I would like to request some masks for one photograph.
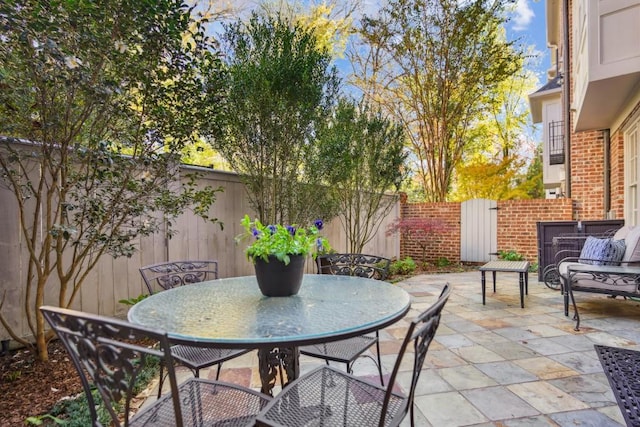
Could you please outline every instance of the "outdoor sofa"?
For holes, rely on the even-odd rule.
[[[564,299],[564,314],[568,316],[570,298],[574,308],[576,324],[575,330],[579,330],[580,320],[578,309],[575,302],[574,292],[587,292],[634,298],[640,298],[640,226],[625,226],[620,229],[610,238],[587,237],[579,257],[568,257],[558,261],[558,266]]]

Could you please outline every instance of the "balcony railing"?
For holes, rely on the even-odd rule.
[[[552,165],[564,164],[565,160],[564,143],[564,127],[562,121],[553,121],[549,123],[549,164]]]

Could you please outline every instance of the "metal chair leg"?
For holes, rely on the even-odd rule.
[[[157,397],[158,399],[161,397],[162,393],[162,389],[164,381],[164,362],[161,362],[160,365],[159,378],[158,393]]]
[[[377,363],[380,379],[381,384],[384,388],[384,382],[382,370],[380,349],[379,340],[376,343],[377,359]]]

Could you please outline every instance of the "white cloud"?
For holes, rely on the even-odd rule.
[[[514,7],[513,28],[514,31],[523,31],[527,29],[532,20],[535,15],[529,4],[529,0],[517,0],[517,1]]]

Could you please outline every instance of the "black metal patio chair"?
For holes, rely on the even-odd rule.
[[[377,358],[375,359],[369,356],[377,365],[381,384],[384,386],[379,343],[379,334],[377,330],[374,335],[363,335],[343,340],[300,347],[300,353],[312,357],[323,359],[328,364],[332,361],[346,364],[348,373],[353,373],[353,364],[370,348],[375,345]],[[337,253],[318,256],[316,260],[319,274],[345,275],[363,277],[380,280],[385,280],[388,274],[390,260],[384,257],[362,254]]]
[[[218,278],[218,262],[213,260],[207,261],[178,261],[159,263],[142,267],[139,271],[151,295],[157,290],[164,290]],[[199,371],[217,364],[216,381],[219,377],[222,363],[231,359],[247,353],[249,349],[236,349],[210,348],[180,344],[172,346],[171,350],[174,360],[190,369],[196,378],[199,378]],[[158,390],[158,397],[161,397],[164,380],[164,368],[161,364],[160,379]]]
[[[257,426],[298,426],[315,425],[348,426],[398,426],[409,412],[411,416],[411,425],[414,426],[414,410],[413,403],[416,387],[429,346],[438,328],[442,311],[450,295],[450,286],[446,284],[436,302],[411,322],[399,352],[386,389],[368,382],[337,369],[324,365],[302,376],[291,383],[267,405],[257,418]],[[397,376],[408,347],[412,342],[414,353],[413,373],[409,390],[404,395],[393,390]]]
[[[638,393],[640,380],[640,351],[627,348],[613,347],[595,344],[595,349],[618,405],[627,426],[634,427],[640,426],[640,393]]]
[[[55,307],[44,306],[39,309],[65,346],[79,374],[86,396],[93,426],[101,426],[96,404],[102,401],[113,426],[193,426],[197,425],[218,426],[254,426],[256,415],[270,399],[261,393],[236,385],[215,381],[192,378],[178,385],[168,337],[166,333],[134,325],[121,320]],[[171,392],[134,415],[130,415],[135,381],[154,356],[166,364]]]

